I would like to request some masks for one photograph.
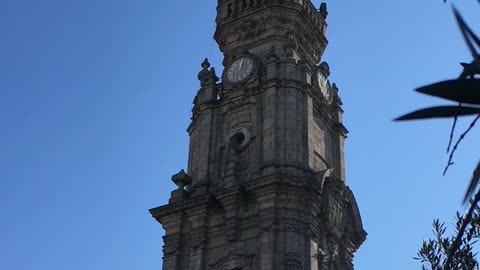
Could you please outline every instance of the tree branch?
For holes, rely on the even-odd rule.
[[[455,144],[450,154],[449,159],[443,173],[444,176],[448,170],[449,167],[454,164],[452,161],[453,160],[453,156],[456,151],[458,147],[458,146],[465,137],[475,125],[479,118],[480,118],[480,113],[471,123],[468,129],[462,134],[461,135]]]

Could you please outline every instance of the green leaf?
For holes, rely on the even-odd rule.
[[[437,118],[441,118],[459,116],[464,116],[469,115],[480,114],[480,108],[472,107],[448,106],[439,106],[437,107],[432,107],[419,110],[407,114],[395,119],[395,121],[411,120],[420,119]]]
[[[416,89],[416,91],[421,93],[446,99],[463,103],[474,104],[480,104],[480,79],[461,79],[457,80],[450,80],[444,81],[421,87]]]

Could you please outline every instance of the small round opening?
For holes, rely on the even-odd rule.
[[[231,142],[235,148],[237,148],[241,145],[242,145],[245,140],[245,134],[243,132],[239,132],[237,133],[231,137]]]
[[[249,130],[245,128],[240,128],[242,129],[237,129],[229,138],[229,143],[228,141],[229,146],[236,150],[237,152],[242,150],[243,149],[249,144],[250,140],[250,134]]]

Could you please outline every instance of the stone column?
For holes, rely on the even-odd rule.
[[[191,224],[190,239],[191,239],[190,248],[190,266],[189,270],[201,270],[205,269],[205,250],[207,241],[206,237],[207,229],[207,218],[208,214],[206,205],[203,205],[196,208],[188,210],[189,220]]]
[[[179,252],[181,241],[182,213],[178,213],[176,214],[163,217],[160,221],[163,226],[164,230],[166,231],[166,235],[163,237],[164,241],[164,246],[163,250],[164,254],[163,263],[163,270],[179,270]]]
[[[276,230],[277,225],[275,207],[276,192],[273,187],[257,191],[258,224],[260,231],[258,239],[257,254],[258,254],[257,261],[258,270],[275,270],[279,269],[278,259],[275,257],[277,246],[276,240],[278,240],[276,236],[277,235]]]

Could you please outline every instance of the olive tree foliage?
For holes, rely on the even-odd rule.
[[[477,206],[473,213],[471,221],[465,224],[465,218],[458,213],[457,214],[457,221],[455,227],[457,235],[463,225],[466,224],[465,232],[461,237],[461,242],[454,248],[455,238],[446,235],[446,226],[438,220],[433,220],[433,227],[434,239],[425,240],[415,259],[422,261],[422,270],[428,270],[426,269],[436,270],[455,269],[470,270],[479,269],[479,264],[477,260],[477,254],[474,250],[474,246],[480,237],[480,210]]]
[[[415,89],[419,93],[442,98],[454,102],[450,105],[425,108],[404,115],[396,119],[398,121],[437,118],[452,118],[453,122],[447,149],[449,159],[444,171],[444,175],[453,163],[454,154],[458,146],[476,124],[480,117],[480,78],[480,56],[477,51],[480,47],[480,40],[463,19],[457,9],[453,6],[453,12],[465,42],[473,58],[472,63],[461,63],[463,69],[458,78],[435,83]],[[446,225],[438,220],[434,220],[433,225],[434,239],[425,240],[415,259],[422,261],[422,270],[475,270],[480,268],[477,258],[477,253],[474,248],[480,238],[480,191],[477,187],[480,180],[480,161],[475,168],[464,198],[463,203],[470,203],[466,215],[457,214],[457,219],[454,236],[448,236]],[[455,139],[455,132],[457,128],[457,118],[466,116],[473,116],[473,120],[467,128]]]

